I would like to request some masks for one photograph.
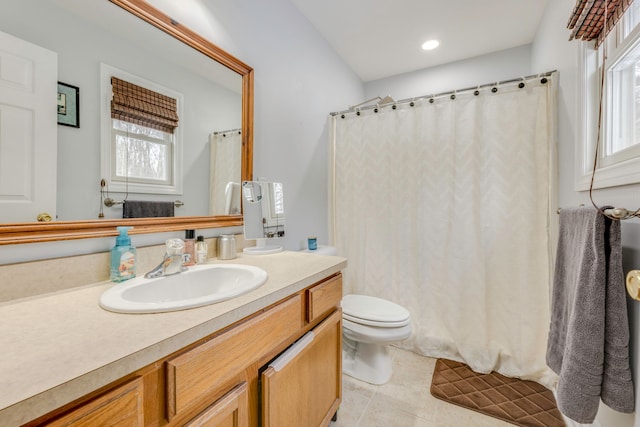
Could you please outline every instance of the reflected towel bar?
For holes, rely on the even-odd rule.
[[[111,198],[105,198],[104,201],[104,205],[108,207],[113,207],[111,206],[123,204],[126,200],[122,200],[118,201]],[[175,207],[180,207],[184,205],[184,202],[180,201],[181,200],[177,200],[173,203]]]

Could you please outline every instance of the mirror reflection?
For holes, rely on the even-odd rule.
[[[42,209],[59,221],[97,219],[102,211],[106,219],[123,218],[122,203],[106,208],[100,200],[104,193],[116,201],[131,200],[170,202],[178,200],[185,204],[175,209],[175,216],[191,216],[239,214],[240,192],[232,186],[240,187],[242,159],[241,144],[242,77],[108,1],[60,0],[22,0],[0,4],[0,31],[53,52],[57,55],[57,74],[54,79],[79,89],[80,127],[56,126],[57,140],[57,156],[49,156],[55,171],[55,179],[42,183],[52,185],[48,192],[56,194],[54,205]],[[182,180],[182,189],[164,193],[154,190],[111,185],[104,163],[110,141],[106,141],[104,109],[109,108],[109,95],[101,80],[101,68],[105,65],[181,94],[183,99],[178,130],[179,138],[175,149],[176,172]],[[6,210],[0,207],[0,223],[36,221],[35,215],[4,217]],[[38,178],[38,170],[34,170],[34,177]],[[55,112],[55,98],[51,106]]]
[[[285,236],[285,221],[283,183],[262,181],[242,181],[242,197],[244,220],[244,239],[249,240],[256,240],[256,247],[245,248],[245,253],[270,253],[282,250],[280,245],[267,245],[266,240]]]

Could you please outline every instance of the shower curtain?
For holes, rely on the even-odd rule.
[[[210,188],[209,215],[217,215],[240,214],[240,207],[239,192],[237,192],[238,198],[237,203],[228,204],[226,191],[230,182],[240,184],[241,180],[242,148],[242,141],[240,132],[236,130],[227,132],[218,132],[210,134]],[[231,209],[226,208],[231,205]]]
[[[386,108],[332,116],[332,178],[330,196],[330,227],[334,246],[349,260],[344,274],[345,292],[378,296],[398,303],[411,311],[413,331],[411,338],[398,345],[421,354],[463,361],[479,372],[497,371],[508,376],[534,380],[551,386],[555,378],[544,362],[549,324],[549,286],[552,269],[552,253],[556,238],[555,93],[554,74],[544,84],[539,79],[527,81],[525,86],[500,86],[495,94],[490,88],[438,98],[399,104],[396,109]]]

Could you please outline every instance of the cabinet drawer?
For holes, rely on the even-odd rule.
[[[248,387],[246,381],[234,388],[196,417],[186,424],[185,427],[246,427],[249,425],[248,404]]]
[[[312,322],[330,310],[339,306],[342,296],[342,275],[338,275],[307,290],[306,294],[307,302],[307,321]]]
[[[100,425],[101,426],[114,426],[131,427],[144,425],[143,412],[143,383],[141,378],[137,378],[108,392],[85,404],[75,409],[71,412],[45,425],[57,427],[67,426],[79,427],[84,426],[88,427]]]
[[[252,319],[187,352],[172,359],[167,362],[167,415],[170,420],[192,405],[203,402],[214,394],[235,376],[260,357],[262,352],[270,350],[297,332],[302,326],[302,299],[297,295]]]

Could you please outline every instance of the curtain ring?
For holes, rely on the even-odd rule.
[[[455,92],[451,94],[450,97],[451,100],[455,100],[456,98],[456,91],[453,91]]]
[[[521,89],[525,87],[525,79],[526,78],[522,77],[522,81],[518,84],[518,87]]]
[[[497,83],[492,87],[491,92],[494,93],[498,92],[498,83]]]
[[[481,86],[477,86],[476,90],[473,92],[475,96],[478,96],[480,93],[479,89],[480,87]]]
[[[543,84],[546,84],[548,81],[549,80],[545,77],[544,76],[541,80],[542,85]]]
[[[342,114],[341,117],[343,119],[345,119],[345,114]]]

